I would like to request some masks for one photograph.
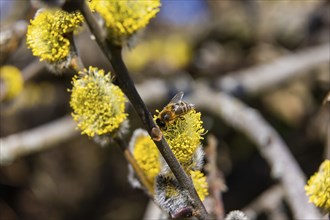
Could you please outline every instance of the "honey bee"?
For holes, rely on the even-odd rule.
[[[173,122],[176,118],[182,116],[187,113],[191,110],[195,108],[193,104],[189,104],[182,101],[182,98],[184,94],[182,91],[176,94],[171,100],[163,109],[159,114],[157,120],[156,118],[156,123],[161,129],[165,129],[167,124],[169,124]]]

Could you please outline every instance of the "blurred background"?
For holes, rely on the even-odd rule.
[[[279,58],[319,45],[329,42],[330,15],[329,10],[330,0],[291,0],[271,1],[243,0],[227,1],[181,0],[179,1],[163,1],[160,12],[143,33],[134,39],[135,46],[124,50],[124,59],[138,88],[144,86],[141,90],[159,80],[165,83],[166,87],[160,87],[161,92],[145,101],[152,114],[158,109],[162,109],[177,91],[184,91],[189,98],[192,82],[205,81],[210,88],[216,88],[215,82],[221,78],[253,66],[269,63]],[[128,169],[127,164],[119,147],[115,145],[104,148],[99,146],[86,136],[74,134],[62,142],[53,144],[49,149],[21,157],[7,165],[2,165],[0,169],[0,217],[5,220],[18,219],[103,219],[142,219],[149,199],[141,190],[133,189],[129,184],[127,178]],[[258,110],[280,135],[289,147],[291,152],[307,177],[313,174],[325,157],[327,128],[329,124],[329,106],[322,108],[322,103],[330,88],[329,61],[308,69],[295,77],[258,94],[248,95],[243,92],[236,91],[232,93],[250,106]],[[227,125],[222,119],[215,115],[204,106],[201,114],[207,133],[202,145],[207,146],[207,136],[214,135],[217,140],[217,164],[224,177],[228,190],[222,194],[225,212],[246,207],[267,189],[278,182],[271,179],[270,168],[253,143],[243,134]],[[14,99],[1,103],[0,126],[0,138],[45,125],[70,113],[71,109],[69,105],[72,71],[59,75],[52,74],[47,68],[40,68],[39,72],[25,81],[23,91]],[[25,43],[24,27],[33,17],[36,10],[29,1],[13,0],[1,0],[1,65],[13,65],[23,70],[36,61]],[[86,66],[91,65],[110,71],[111,67],[90,37],[89,29],[85,25],[77,36],[77,48]],[[130,128],[125,138],[128,142],[134,130],[143,126],[133,109],[128,105]],[[280,206],[288,219],[292,219],[292,213],[283,199]],[[273,219],[266,211],[257,214],[256,219]]]

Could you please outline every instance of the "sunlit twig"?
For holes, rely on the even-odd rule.
[[[218,142],[215,136],[210,133],[207,138],[208,144],[205,149],[205,155],[207,163],[204,168],[208,174],[207,176],[207,180],[209,187],[209,195],[206,199],[204,203],[210,214],[210,215],[214,215],[215,219],[223,219],[225,215],[224,205],[222,199],[222,192],[226,191],[227,187],[226,188],[224,177],[222,173],[217,166],[217,160],[218,156],[217,152]]]
[[[269,63],[251,67],[240,71],[228,73],[225,77],[219,78],[216,84],[218,88],[225,92],[237,95],[253,95],[260,94],[260,92],[267,90],[276,86],[293,78],[303,74],[313,67],[320,64],[325,63],[330,61],[330,55],[329,51],[330,45],[329,43],[320,45],[302,50],[298,52],[285,56],[279,58]]]
[[[75,130],[76,124],[69,115],[49,123],[27,131],[11,135],[0,139],[0,164],[5,165],[13,161],[18,158],[34,153],[44,151],[49,148],[62,142],[67,141],[74,137],[80,134]]]

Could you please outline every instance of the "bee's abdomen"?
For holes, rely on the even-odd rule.
[[[194,108],[194,105],[192,104],[188,104],[184,102],[182,102],[178,104],[179,106],[176,111],[177,116],[178,115],[181,115],[186,113]]]

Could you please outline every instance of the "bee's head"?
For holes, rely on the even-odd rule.
[[[166,127],[166,123],[159,118],[156,119],[156,124],[162,129],[164,129]]]

